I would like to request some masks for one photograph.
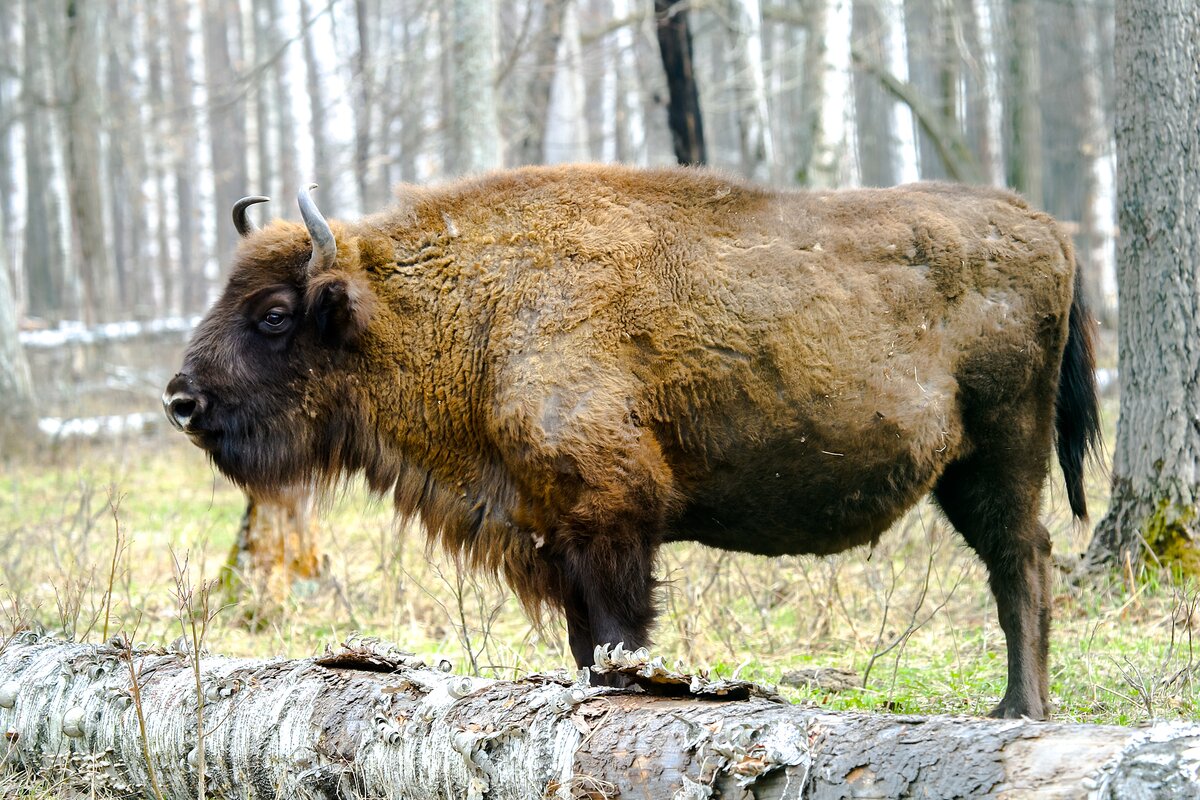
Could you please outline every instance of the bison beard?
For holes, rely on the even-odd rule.
[[[1090,319],[1081,303],[1071,243],[1051,219],[1007,192],[936,184],[844,192],[770,192],[706,170],[573,166],[505,171],[436,188],[400,187],[396,207],[354,223],[326,223],[306,190],[299,193],[304,226],[278,221],[260,231],[245,219],[250,197],[234,206],[234,223],[243,236],[225,291],[199,327],[163,399],[168,416],[234,480],[259,495],[300,482],[331,483],[361,472],[374,492],[390,493],[398,513],[419,515],[430,535],[476,568],[502,574],[534,617],[545,607],[563,611],[576,663],[590,666],[596,644],[645,645],[654,614],[653,560],[660,543],[682,539],[764,555],[837,552],[876,539],[897,517],[929,492],[987,566],[1008,648],[1008,687],[995,715],[1046,715],[1051,540],[1036,515],[1055,437],[1073,512],[1083,518],[1082,465],[1099,440]]]

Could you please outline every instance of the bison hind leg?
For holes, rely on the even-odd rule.
[[[1052,601],[1051,586],[1051,538],[1036,517],[1045,469],[1032,460],[1021,463],[1006,462],[992,454],[973,457],[949,466],[934,489],[935,498],[947,517],[985,563],[1007,647],[1008,684],[1003,698],[990,715],[996,717],[1044,719],[1049,710],[1047,661]]]

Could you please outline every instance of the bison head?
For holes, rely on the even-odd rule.
[[[375,306],[362,258],[363,242],[343,225],[330,226],[311,199],[308,188],[300,190],[298,199],[304,226],[279,220],[261,231],[246,220],[246,207],[268,199],[248,196],[234,205],[233,219],[242,237],[226,288],[196,330],[186,350],[182,370],[171,379],[162,398],[168,420],[208,454],[219,469],[237,483],[260,494],[270,494],[296,482],[335,475],[355,467],[353,447],[362,418],[355,410],[360,398],[352,377]],[[345,241],[339,248],[333,227]]]

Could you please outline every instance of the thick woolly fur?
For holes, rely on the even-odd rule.
[[[474,567],[501,574],[534,615],[544,606],[565,610],[576,660],[589,664],[595,642],[645,643],[653,613],[653,556],[660,542],[683,539],[760,554],[832,553],[875,540],[901,514],[931,490],[949,518],[988,565],[1009,644],[1010,689],[996,713],[1045,715],[1050,539],[1035,517],[1053,443],[1060,372],[1072,308],[1075,264],[1070,241],[1051,219],[1009,192],[940,184],[834,192],[772,192],[705,170],[570,166],[501,172],[433,188],[400,187],[395,208],[354,223],[332,223],[339,258],[331,270],[307,276],[310,242],[305,227],[279,221],[243,240],[227,288],[189,346],[183,371],[209,400],[197,440],[231,478],[260,493],[303,480],[327,483],[360,471],[375,491],[391,494],[399,513],[419,515],[431,537],[466,555]],[[1076,344],[1075,373],[1086,377],[1057,415],[1070,421],[1095,405],[1090,343]],[[255,328],[265,306],[286,301],[295,318],[287,335],[266,337]],[[1070,435],[1089,446],[1096,432],[1083,423]]]

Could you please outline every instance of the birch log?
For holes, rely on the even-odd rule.
[[[556,676],[533,676],[513,682],[460,677],[372,640],[357,640],[319,659],[259,660],[204,656],[200,661],[208,797],[231,798],[677,798],[779,798],[989,797],[1116,798],[1193,797],[1200,795],[1200,725],[1162,723],[1140,729],[962,718],[829,713],[790,705],[744,684],[674,675],[640,653],[605,654],[604,663],[674,696],[587,687]],[[25,633],[11,639],[0,653],[0,754],[2,765],[68,781],[100,796],[150,797],[147,751],[165,798],[195,798],[198,768],[197,695],[188,653],[180,648],[128,649],[118,641],[101,646],[69,643]],[[136,670],[147,732],[141,737],[129,666]]]

